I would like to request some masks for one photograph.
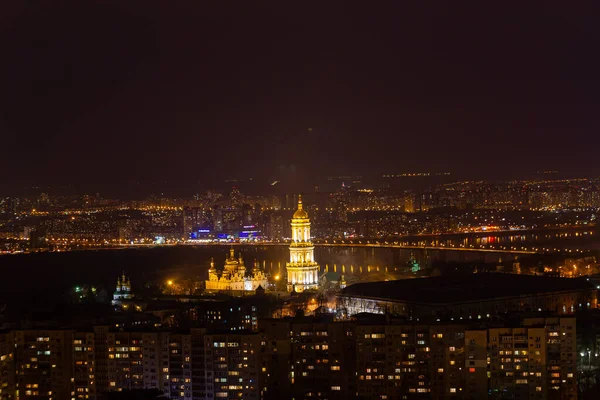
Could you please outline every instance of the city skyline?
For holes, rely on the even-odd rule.
[[[600,57],[594,51],[600,41],[600,4],[531,3],[511,4],[439,2],[171,2],[155,0],[0,1],[0,172],[0,338],[0,400],[55,400],[358,399],[600,399],[600,166],[596,164]]]

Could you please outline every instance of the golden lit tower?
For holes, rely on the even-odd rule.
[[[292,241],[290,245],[290,261],[286,264],[287,276],[287,289],[290,293],[293,290],[300,292],[309,289],[318,289],[319,266],[314,259],[314,247],[310,239],[310,221],[307,213],[303,208],[301,196],[299,196],[298,207],[292,218],[291,224],[292,232]]]

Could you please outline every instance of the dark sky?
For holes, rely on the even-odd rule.
[[[3,184],[107,183],[119,186],[138,180],[209,181],[235,177],[271,178],[277,166],[295,164],[299,174],[364,174],[412,171],[450,171],[458,175],[519,177],[539,169],[557,169],[580,175],[597,175],[600,169],[596,158],[599,131],[600,7],[579,2],[447,2],[359,1],[278,2],[49,0],[0,3],[0,162]]]

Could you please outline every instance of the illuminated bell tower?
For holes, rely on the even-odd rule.
[[[310,221],[307,213],[303,208],[301,196],[299,196],[298,207],[292,218],[291,224],[292,232],[292,241],[290,245],[290,261],[286,263],[287,277],[287,288],[288,292],[292,291],[301,292],[308,289],[318,289],[319,266],[314,259],[314,247],[310,239]]]

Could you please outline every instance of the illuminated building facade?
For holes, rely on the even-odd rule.
[[[488,361],[490,373],[489,386],[493,388],[501,388],[519,398],[561,398],[576,399],[578,395],[576,377],[577,373],[576,330],[575,318],[526,318],[522,327],[506,328],[494,328],[488,330]],[[488,398],[497,399],[503,398],[501,391],[492,391]]]
[[[269,375],[266,385],[273,398],[350,399],[372,400],[413,399],[577,399],[576,376],[577,372],[576,329],[575,319],[555,317],[525,318],[517,323],[496,321],[492,324],[453,323],[414,324],[373,315],[363,315],[350,322],[335,322],[327,316],[262,320],[261,327],[267,338],[265,351]]]
[[[273,399],[354,399],[356,392],[356,339],[354,323],[340,322],[333,322],[332,316],[324,316],[314,317],[265,319],[260,321],[260,327],[267,339],[263,366],[268,372],[266,385],[268,390],[264,400]]]
[[[195,314],[196,322],[201,326],[221,332],[230,331],[254,331],[258,330],[258,306],[254,302],[238,298],[234,298],[226,301],[212,301],[198,302],[195,308]]]
[[[2,334],[0,334],[0,400],[10,400],[14,399],[14,394],[16,389],[15,382],[16,377],[15,370],[15,362],[14,345],[15,341],[13,332]]]
[[[70,399],[81,398],[75,396],[75,387],[74,382],[71,378],[73,374],[73,343],[74,338],[72,330],[27,330],[14,332],[14,356],[15,386],[14,397],[7,397],[13,399]]]
[[[205,287],[207,291],[255,291],[258,287],[267,288],[267,277],[260,267],[258,263],[255,264],[251,276],[246,276],[246,267],[240,253],[239,258],[235,258],[234,249],[231,248],[228,256],[225,261],[224,270],[220,272],[215,268],[214,261],[211,260],[211,266],[208,272],[209,278],[205,283]]]
[[[95,337],[93,332],[79,332],[75,331],[73,334],[72,351],[73,357],[73,375],[72,379],[73,385],[72,390],[75,394],[74,399],[96,399],[96,366],[94,349],[95,345]]]
[[[204,329],[169,331],[125,331],[113,326],[95,326],[93,331],[59,330],[19,330],[0,333],[0,400],[51,399],[101,399],[106,392],[141,389],[159,389],[171,400],[220,399],[346,399],[377,400],[408,399],[578,399],[577,376],[590,369],[589,355],[583,354],[578,360],[576,319],[571,317],[512,318],[463,322],[408,323],[406,319],[363,314],[350,321],[335,321],[332,315],[268,319],[260,320],[260,332],[209,332]]]
[[[318,289],[319,270],[319,266],[314,259],[314,247],[311,241],[310,230],[310,221],[307,213],[303,208],[301,196],[298,201],[298,207],[293,216],[291,221],[292,235],[292,241],[290,245],[290,261],[286,264],[287,276],[287,291],[292,291],[301,292],[305,290]]]
[[[204,336],[205,362],[206,368],[214,378],[207,382],[206,389],[207,394],[205,398],[226,399],[256,399],[263,398],[263,385],[266,369],[261,370],[262,336],[254,333],[249,334],[213,334]]]

